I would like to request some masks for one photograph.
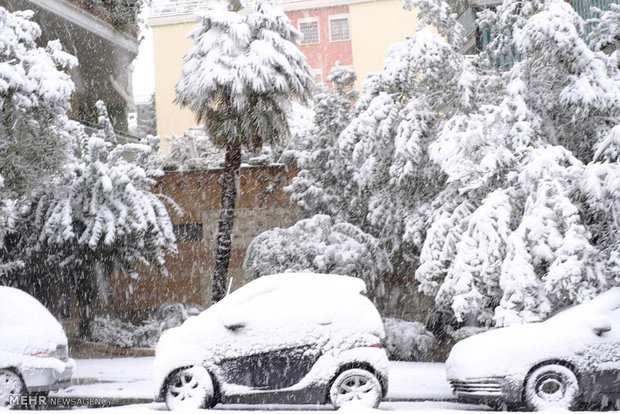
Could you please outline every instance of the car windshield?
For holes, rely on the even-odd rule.
[[[620,288],[613,288],[593,299],[585,302],[581,304],[569,307],[561,310],[546,320],[548,321],[555,321],[574,320],[586,318],[616,310],[620,307]]]

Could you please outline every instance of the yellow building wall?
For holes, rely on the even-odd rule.
[[[175,95],[175,88],[182,71],[183,57],[193,44],[193,40],[186,37],[197,22],[193,21],[183,23],[160,25],[151,24],[153,34],[155,77],[155,87],[157,134],[166,137],[173,135],[181,135],[191,127],[197,126],[195,114],[187,108],[182,108],[173,102]],[[168,152],[167,144],[168,140],[162,139],[160,151],[164,153]]]
[[[355,85],[356,90],[361,91],[362,84],[369,72],[378,72],[383,70],[386,56],[389,46],[396,42],[404,42],[407,38],[412,36],[418,21],[416,11],[403,10],[403,0],[381,0],[369,2],[349,4],[350,29],[352,44],[353,66],[358,78]]]
[[[182,109],[173,102],[175,95],[175,87],[181,74],[184,56],[193,44],[193,40],[186,37],[198,22],[192,15],[157,18],[149,20],[153,32],[157,134],[162,137],[159,150],[163,153],[168,153],[168,138],[172,135],[180,135],[197,125],[195,115],[187,108]],[[361,86],[369,72],[377,72],[383,70],[387,50],[392,43],[405,41],[407,37],[412,36],[417,23],[417,12],[402,9],[403,0],[376,0],[367,2],[349,3],[349,11],[350,33],[352,41],[353,67],[358,77],[355,89],[361,92]]]

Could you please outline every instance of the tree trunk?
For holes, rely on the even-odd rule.
[[[227,144],[224,169],[222,175],[220,213],[220,217],[217,236],[217,247],[215,257],[215,262],[212,289],[212,303],[216,303],[224,297],[226,293],[227,274],[229,265],[231,250],[231,236],[233,228],[235,206],[237,195],[237,183],[240,169],[241,159],[241,146],[237,143],[232,142]]]
[[[75,291],[77,298],[78,304],[79,324],[78,337],[82,339],[90,339],[92,335],[92,324],[91,324],[93,317],[91,306],[96,292],[96,287],[90,275],[94,273],[83,268],[80,268],[75,270],[73,278]]]

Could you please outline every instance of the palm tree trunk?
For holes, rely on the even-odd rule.
[[[230,260],[231,250],[231,236],[233,228],[235,206],[237,195],[237,183],[239,175],[241,160],[241,147],[239,143],[231,142],[227,144],[226,151],[224,169],[222,174],[221,201],[220,206],[221,210],[217,236],[217,246],[215,256],[215,261],[212,290],[212,303],[216,303],[225,296],[226,290],[227,274]]]

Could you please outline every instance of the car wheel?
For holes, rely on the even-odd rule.
[[[561,408],[566,409],[573,408],[576,402],[579,389],[578,380],[572,370],[564,366],[554,364],[542,366],[536,369],[528,376],[525,386],[525,401],[529,408],[533,410],[543,410],[549,408]]]
[[[26,395],[27,391],[25,386],[19,375],[10,370],[4,369],[0,369],[0,408],[21,407],[21,404],[13,400],[19,400],[21,396]]]
[[[178,369],[169,376],[166,387],[165,400],[167,406],[169,410],[184,409],[188,409],[207,408],[212,406],[214,401],[214,388],[211,376],[205,368],[200,366]]]
[[[376,376],[367,370],[361,369],[348,369],[337,376],[330,388],[329,395],[331,404],[338,409],[344,404],[351,401],[357,401],[365,406],[374,408],[378,407],[380,401],[382,396],[382,388],[380,383]]]

